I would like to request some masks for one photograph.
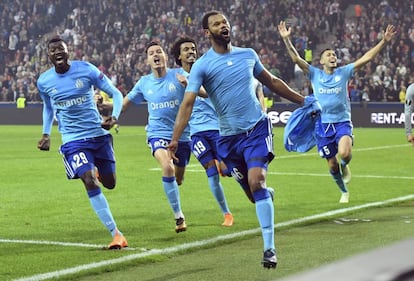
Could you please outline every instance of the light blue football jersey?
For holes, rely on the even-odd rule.
[[[354,63],[349,64],[338,68],[331,74],[327,74],[321,69],[310,65],[308,77],[311,82],[314,94],[322,108],[321,119],[322,123],[335,123],[347,121],[351,121],[351,110],[350,101],[348,93],[348,81],[354,74]]]
[[[189,121],[190,127],[190,134],[193,135],[199,132],[207,131],[212,130],[219,130],[219,123],[216,110],[215,110],[214,106],[209,98],[204,98],[197,96],[194,104],[192,113],[191,117]]]
[[[44,103],[43,110],[43,133],[50,135],[54,117],[56,117],[59,131],[62,136],[62,142],[64,143],[75,140],[100,136],[110,133],[101,127],[102,118],[98,111],[94,98],[94,86],[100,89],[112,97],[114,102],[112,115],[118,118],[122,108],[122,93],[112,84],[111,80],[100,71],[97,67],[86,61],[71,61],[69,70],[65,74],[60,74],[56,72],[54,67],[49,69],[40,75],[37,81],[37,86],[41,97]]]
[[[148,139],[156,137],[159,138],[171,139],[175,121],[179,108],[184,96],[184,87],[178,80],[176,76],[177,73],[188,77],[188,73],[181,68],[175,68],[171,69],[167,68],[167,74],[163,77],[159,78],[155,77],[152,73],[141,77],[132,89],[127,95],[128,99],[136,104],[140,104],[143,100],[147,101],[148,113],[148,123],[146,127],[147,137]],[[187,126],[182,135],[179,141],[190,141],[190,133],[189,126]]]
[[[223,137],[247,132],[267,115],[262,111],[259,101],[256,96],[256,90],[254,86],[255,77],[262,72],[264,68],[258,56],[254,50],[249,48],[232,47],[231,52],[224,54],[218,54],[211,48],[193,64],[191,71],[186,92],[198,93],[202,84],[207,92],[211,101],[215,108],[219,119],[220,133]]]

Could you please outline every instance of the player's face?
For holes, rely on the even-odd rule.
[[[147,61],[151,68],[154,69],[165,68],[166,66],[167,57],[164,51],[161,46],[157,45],[152,45],[154,46],[149,47],[147,51]]]
[[[185,42],[180,45],[180,54],[179,58],[184,65],[184,63],[188,64],[192,64],[191,65],[195,62],[197,54],[197,52],[195,44],[191,42]]]
[[[230,42],[231,41],[230,36],[230,25],[228,21],[224,15],[219,14],[217,15],[213,15],[208,18],[208,28],[209,36],[218,43],[222,43],[226,44]]]
[[[325,50],[327,51],[323,52],[320,61],[320,63],[325,66],[332,68],[336,68],[337,66],[337,58],[336,54],[334,50]]]
[[[54,64],[56,68],[59,68],[64,69],[68,65],[68,61],[69,55],[67,46],[65,42],[61,41],[57,41],[57,42],[50,43],[48,47],[48,54],[50,61]]]

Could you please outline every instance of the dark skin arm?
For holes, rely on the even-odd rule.
[[[280,96],[291,101],[300,105],[303,105],[304,101],[304,97],[295,91],[291,88],[282,80],[272,74],[266,69],[264,69],[256,78],[264,85],[265,85],[272,91],[276,93]]]
[[[107,111],[108,112],[112,112],[113,106],[113,104],[109,102],[104,102],[101,96],[96,96],[98,95],[95,96],[97,107],[98,107],[98,111],[101,112]],[[118,120],[113,116],[102,116],[103,120],[101,124],[101,127],[107,130],[109,130],[114,126],[117,124]]]
[[[50,149],[50,136],[47,134],[43,134],[41,139],[38,142],[38,146],[37,144],[38,149],[45,151],[49,151]]]
[[[114,126],[117,124],[117,119],[113,116],[106,116],[108,117],[103,117],[103,120],[101,124],[101,127],[107,130],[109,130]]]

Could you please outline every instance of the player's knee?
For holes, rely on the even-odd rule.
[[[349,161],[351,158],[351,150],[342,150],[344,151],[340,151],[339,154],[341,159],[345,159],[344,160],[349,162]]]
[[[84,184],[86,189],[89,190],[95,189],[99,185],[96,179],[95,179],[91,176],[84,176],[86,177],[82,177],[82,180]]]
[[[249,185],[252,192],[254,192],[259,189],[263,187],[264,187],[265,179],[264,175],[258,175],[260,176],[250,178],[249,181]]]
[[[173,165],[171,164],[167,164],[169,165],[162,165],[163,175],[167,175],[169,176],[177,174],[175,173],[175,169]]]

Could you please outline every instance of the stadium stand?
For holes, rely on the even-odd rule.
[[[268,68],[275,74],[288,81],[294,81],[294,68],[278,35],[277,25],[282,19],[295,26],[293,41],[303,56],[311,50],[313,63],[318,64],[318,51],[325,46],[334,47],[343,63],[354,60],[374,44],[380,36],[379,32],[390,22],[400,28],[400,36],[372,62],[356,75],[354,86],[358,93],[367,88],[369,101],[398,101],[398,95],[402,87],[414,82],[414,36],[413,4],[409,1],[381,1],[380,6],[376,0],[355,1],[293,0],[278,1],[264,0],[217,0],[213,1],[187,0],[163,1],[91,0],[54,1],[40,0],[24,1],[4,0],[0,2],[1,17],[0,22],[1,33],[0,42],[0,102],[15,102],[22,92],[29,103],[40,102],[35,85],[37,76],[50,66],[45,49],[47,40],[53,35],[58,34],[67,40],[74,55],[71,59],[88,60],[96,65],[111,78],[114,84],[126,95],[140,76],[149,72],[143,52],[146,43],[152,40],[159,40],[169,50],[176,37],[186,34],[195,38],[202,53],[209,48],[201,29],[200,19],[204,12],[213,9],[223,11],[231,20],[234,45],[254,48]],[[357,95],[352,98],[356,101],[361,98]],[[171,59],[170,66],[175,65]]]

